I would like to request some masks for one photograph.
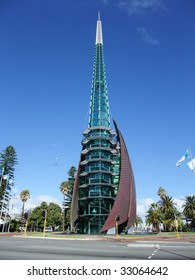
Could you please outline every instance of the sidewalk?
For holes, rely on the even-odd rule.
[[[155,234],[139,235],[131,235],[133,234],[125,235],[119,235],[118,238],[114,235],[91,235],[69,234],[65,234],[57,232],[52,233],[48,233],[44,236],[43,237],[43,233],[38,233],[40,234],[28,232],[26,234],[24,233],[0,233],[0,238],[3,236],[11,237],[15,237],[20,236],[20,237],[39,238],[46,238],[72,240],[81,240],[79,241],[86,240],[92,241],[94,240],[116,242],[114,241],[123,242],[147,242],[186,242],[195,243],[195,233],[179,233],[178,235],[175,233],[162,233],[154,235]]]
[[[138,242],[142,241],[147,242],[184,242],[188,242],[195,243],[195,234],[187,234],[179,233],[177,236],[176,232],[174,235],[174,233],[170,235],[168,234],[160,233],[162,234],[154,235],[142,235],[130,236],[124,237],[124,235],[119,236],[119,241],[128,242]]]

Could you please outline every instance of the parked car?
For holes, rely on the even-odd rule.
[[[52,232],[53,231],[53,227],[51,226],[47,226],[45,229],[46,232]]]

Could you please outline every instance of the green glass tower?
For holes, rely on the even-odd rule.
[[[110,126],[110,120],[109,107],[107,89],[106,76],[104,58],[103,44],[102,29],[101,22],[99,17],[97,22],[96,35],[96,44],[94,60],[93,75],[92,84],[92,88],[90,104],[89,123],[89,128],[94,127],[104,127],[109,128]]]
[[[89,119],[88,126],[83,132],[82,148],[78,170],[73,193],[71,216],[71,222],[72,226],[77,232],[82,233],[93,234],[103,232],[107,232],[108,229],[113,227],[109,221],[109,217],[111,213],[118,193],[121,168],[121,152],[119,135],[110,127],[110,117],[108,97],[105,66],[104,59],[102,28],[100,17],[98,14],[98,16],[96,31],[96,36],[94,62],[90,103]],[[127,225],[127,218],[121,229]],[[106,221],[108,224],[106,227]]]

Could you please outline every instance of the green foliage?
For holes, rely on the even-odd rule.
[[[4,170],[4,174],[9,174],[9,178],[11,179],[15,179],[14,178],[15,165],[18,164],[17,155],[15,150],[13,146],[9,146],[1,153],[0,154],[0,168],[3,168]]]
[[[71,204],[72,198],[73,190],[75,179],[76,172],[76,168],[73,166],[69,169],[68,174],[69,176],[67,181],[63,181],[60,186],[60,190],[65,196],[64,198],[66,202],[66,207],[67,205],[69,209]]]
[[[191,195],[193,196],[186,196],[185,199],[185,203],[181,206],[185,209],[183,209],[183,213],[186,217],[186,219],[190,221],[190,225],[191,227],[195,227],[195,195]]]
[[[68,176],[68,181],[71,188],[73,188],[75,180],[76,171],[76,167],[72,166],[69,170],[68,172],[69,178]]]
[[[139,225],[143,224],[142,218],[140,216],[136,215],[136,218],[134,223],[134,227],[137,229]]]
[[[56,226],[61,226],[62,222],[62,215],[61,213],[62,211],[60,206],[54,203],[50,203],[47,209],[47,225],[49,226],[58,227]]]
[[[30,197],[30,191],[27,189],[23,190],[20,194],[20,198],[23,204],[22,211],[22,220],[24,217],[24,207],[25,203]]]
[[[11,187],[13,183],[14,177],[15,165],[18,164],[17,155],[15,150],[13,146],[8,146],[7,148],[0,153],[0,167],[1,171],[0,176],[0,209],[6,210],[8,205],[8,201],[10,200],[10,195]],[[3,202],[4,200],[4,204]]]
[[[42,214],[43,208],[40,207],[42,206],[37,206],[36,209],[35,207],[29,216],[28,219],[28,227],[32,229],[33,230],[37,230],[39,228],[43,228],[44,219],[42,218]]]
[[[14,219],[12,221],[11,219],[10,227],[9,231],[12,232],[19,232],[19,229],[21,225],[19,221]]]
[[[42,217],[42,213],[45,208],[47,211],[46,222],[46,226],[50,226],[54,227],[61,226],[62,222],[62,219],[61,208],[58,204],[52,203],[49,204],[49,206],[46,202],[42,202],[41,205],[34,208],[28,218],[28,228],[32,230],[43,230],[44,224],[44,218]]]
[[[155,231],[159,231],[161,222],[163,221],[163,216],[159,206],[158,203],[152,203],[149,208],[147,212],[148,213],[146,217],[146,224],[148,225],[152,224],[154,232]]]
[[[161,222],[165,231],[172,231],[180,228],[185,228],[184,224],[183,222],[184,218],[183,214],[187,218],[192,221],[191,226],[195,225],[195,196],[187,196],[186,199],[185,203],[183,206],[184,208],[183,213],[179,212],[176,207],[176,203],[174,203],[172,196],[168,196],[166,191],[164,188],[160,187],[158,190],[157,194],[159,195],[160,199],[157,203],[152,203],[147,211],[146,222],[149,226],[151,224],[153,227],[153,229],[159,231]]]
[[[69,176],[67,180],[62,182],[60,185],[60,190],[62,193],[64,197],[63,206],[63,212],[65,215],[63,221],[63,229],[66,223],[67,228],[70,223],[70,214],[72,198],[73,191],[75,180],[76,173],[76,169],[73,165],[69,170],[67,174]]]
[[[23,190],[20,194],[20,198],[23,203],[25,203],[30,197],[30,191],[27,189]]]
[[[157,191],[158,197],[159,195],[161,199],[165,197],[166,195],[166,191],[163,187],[159,187],[158,192]]]

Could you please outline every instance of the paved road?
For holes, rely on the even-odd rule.
[[[8,237],[0,236],[0,259],[3,260],[95,260],[93,259],[100,260],[106,259],[107,260],[121,259],[126,260],[130,259],[135,260],[195,260],[195,243],[185,242],[176,243],[166,242],[137,242],[133,243],[112,241],[86,240],[66,240],[43,238]]]

